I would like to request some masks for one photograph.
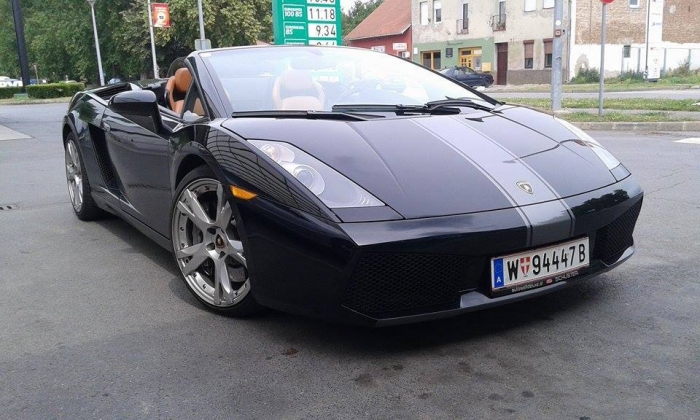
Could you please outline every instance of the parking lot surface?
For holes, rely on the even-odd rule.
[[[0,125],[31,138],[8,134],[0,141],[0,207],[12,207],[0,212],[0,419],[260,418],[323,419],[335,418],[422,419],[447,418],[666,419],[700,418],[700,343],[698,261],[700,254],[700,144],[674,142],[695,134],[592,133],[630,169],[646,190],[646,197],[636,232],[637,255],[617,269],[578,286],[529,301],[440,321],[385,329],[363,329],[302,318],[272,311],[251,319],[239,320],[215,315],[198,304],[179,277],[171,254],[116,217],[86,224],[74,216],[66,191],[60,130],[66,103],[28,106],[0,106]]]

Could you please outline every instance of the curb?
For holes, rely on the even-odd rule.
[[[583,130],[616,131],[700,131],[700,121],[668,121],[666,122],[573,122],[571,123]]]

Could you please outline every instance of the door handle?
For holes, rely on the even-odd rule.
[[[111,127],[108,123],[104,122],[102,123],[102,127],[105,132],[109,132],[111,131]]]

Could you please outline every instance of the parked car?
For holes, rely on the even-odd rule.
[[[23,84],[21,80],[12,78],[5,76],[0,76],[0,87],[22,87]]]
[[[492,75],[484,73],[480,73],[468,67],[462,67],[456,66],[440,70],[440,73],[459,82],[471,87],[489,87],[493,84],[494,80]]]
[[[71,102],[61,130],[70,203],[78,219],[91,220],[107,212],[116,214],[175,255],[173,261],[187,288],[205,307],[222,314],[245,316],[265,307],[369,326],[390,325],[440,318],[527,299],[582,282],[620,265],[634,254],[633,230],[642,206],[643,192],[635,178],[609,151],[580,129],[549,114],[503,103],[400,58],[363,49],[298,46],[252,46],[192,52],[169,79],[113,85],[78,93]],[[162,278],[144,278],[139,281],[167,281],[170,273],[164,269]],[[107,254],[86,260],[95,264],[115,256]]]

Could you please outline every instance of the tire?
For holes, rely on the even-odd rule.
[[[68,135],[64,144],[65,152],[65,165],[68,188],[69,195],[73,209],[78,219],[85,221],[94,220],[103,217],[105,213],[96,204],[91,194],[91,187],[80,150],[77,144],[75,133],[71,132]]]
[[[217,313],[238,317],[248,316],[259,312],[262,308],[255,300],[250,291],[251,283],[247,268],[249,263],[244,253],[244,240],[240,232],[242,225],[240,218],[236,216],[224,193],[224,188],[208,167],[201,166],[186,175],[177,188],[171,211],[171,235],[175,262],[186,285],[190,291],[204,306]]]

